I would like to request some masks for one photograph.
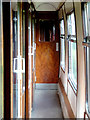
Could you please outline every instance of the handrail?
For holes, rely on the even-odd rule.
[[[65,39],[65,37],[61,36],[60,37],[61,39]]]
[[[68,35],[66,38],[67,41],[70,41],[76,43],[76,35]],[[74,38],[74,39],[73,40],[73,38]]]
[[[82,45],[88,47],[90,47],[90,42],[82,42]]]

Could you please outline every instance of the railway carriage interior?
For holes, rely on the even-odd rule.
[[[0,2],[0,119],[8,120],[10,118],[23,118],[27,119],[30,118],[62,118],[77,118],[90,119],[90,2],[68,0],[58,2],[48,1],[34,1],[36,0],[28,1],[19,0],[12,2],[12,0],[7,2],[2,0]]]

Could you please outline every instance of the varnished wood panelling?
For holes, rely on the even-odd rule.
[[[73,118],[74,120],[75,117],[73,112],[69,101],[67,96],[63,85],[61,81],[61,78],[59,81],[59,92],[61,103],[62,108],[63,112],[64,118]]]
[[[36,18],[39,19],[57,19],[58,15],[58,13],[54,11],[53,12],[51,11],[40,11],[39,13],[39,10],[36,14]]]
[[[58,82],[59,66],[59,52],[56,52],[56,45],[56,41],[57,41],[58,43],[59,41],[57,34],[58,36],[58,30],[56,26],[56,33],[57,33],[55,38],[57,39],[53,42],[39,42],[39,27],[37,22],[37,26],[36,39],[36,71],[37,83],[56,83]],[[57,23],[56,25],[57,26]]]
[[[48,42],[46,43],[39,43],[37,44],[36,53],[36,69],[37,83],[57,83],[58,81],[58,74],[59,70],[58,72],[59,64],[59,55],[57,51],[56,53],[56,43],[54,42]]]
[[[25,118],[25,91],[22,96],[22,118]]]

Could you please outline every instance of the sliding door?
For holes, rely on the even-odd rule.
[[[11,109],[13,110],[12,115],[13,113],[12,117],[15,118],[21,118],[23,117],[24,119],[25,113],[25,11],[22,7],[22,3],[11,3],[12,5],[12,25],[11,23],[12,27],[12,36],[13,36],[11,40],[12,49],[11,50],[12,55],[11,58],[12,62],[11,67],[13,69],[12,74],[12,80],[10,81],[13,81],[11,85],[11,93],[13,93],[12,97],[11,98],[12,103],[12,107]]]

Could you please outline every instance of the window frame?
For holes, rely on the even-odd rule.
[[[89,36],[85,34],[86,31],[85,29],[86,29],[86,24],[85,24],[85,10],[84,10],[84,5],[86,5],[88,2],[84,2],[84,3],[83,2],[81,7],[82,7],[82,22],[83,22],[83,41],[82,41],[82,44],[84,48],[84,61],[85,62],[84,65],[85,65],[85,112],[89,119],[90,118],[90,110],[89,110],[90,109],[90,106],[89,105],[90,105],[90,103],[88,103],[88,95],[89,93],[88,93],[88,78],[87,78],[88,75],[87,75],[87,55],[88,53],[87,53],[87,50],[89,48],[89,52],[90,52],[90,35]],[[88,14],[87,14],[87,17],[88,17]],[[89,39],[89,42],[88,42],[88,39]],[[85,115],[84,118],[85,118]],[[90,53],[89,53],[90,54]],[[90,64],[90,63],[89,64]],[[89,96],[90,97],[90,96]]]
[[[76,24],[76,22],[75,9],[73,9],[68,13],[66,14],[67,24],[67,34],[68,48],[68,82],[73,90],[73,91],[77,97],[78,83],[78,62],[77,57],[78,59],[77,52],[77,34],[76,27],[77,29]],[[69,42],[74,43],[76,43],[76,75],[77,73],[76,78],[77,76],[76,80],[76,84],[74,81],[70,76],[69,73]],[[68,16],[72,14],[73,13],[74,14],[75,26],[75,35],[72,35],[68,34]],[[76,39],[73,39],[74,38]]]
[[[64,57],[65,62],[64,60],[64,65],[63,67],[61,63],[62,61],[62,50],[61,43],[61,38],[64,42],[64,46],[65,44],[64,48],[65,50],[64,49],[63,52],[65,51],[65,56],[66,55],[66,46],[65,33],[65,23],[64,18],[63,16],[61,20],[60,18],[59,24],[60,28],[60,46],[61,50],[59,51],[61,51],[60,58],[60,66],[63,72],[65,73],[66,62],[66,58],[64,55],[65,59]],[[64,34],[61,34],[61,24],[60,26],[62,19],[64,23]]]

